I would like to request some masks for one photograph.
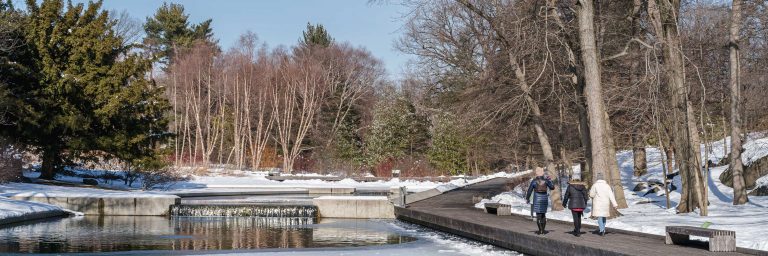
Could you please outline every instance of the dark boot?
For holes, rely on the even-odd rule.
[[[546,219],[542,219],[542,223],[541,232],[542,234],[546,234],[547,233],[546,230]]]
[[[538,229],[536,233],[538,235],[539,235],[543,234],[543,230],[542,223],[543,215],[539,213],[537,213],[536,216],[536,221]]]
[[[573,232],[574,236],[580,236],[580,213],[576,211],[572,211],[572,215],[573,219],[574,228]]]
[[[575,227],[575,233],[578,238],[580,235],[581,221],[581,217],[582,213],[580,212],[577,213],[577,217],[574,221]]]

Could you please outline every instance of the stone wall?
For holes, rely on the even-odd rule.
[[[161,216],[169,214],[170,206],[176,204],[180,204],[180,198],[176,196],[140,197],[60,197],[41,195],[33,196],[14,196],[10,199],[45,203],[55,205],[70,210],[83,213],[86,215],[101,215],[124,216]]]
[[[353,218],[376,219],[394,219],[394,207],[387,197],[383,196],[324,196],[313,199],[314,205],[318,207],[319,217],[324,218]]]

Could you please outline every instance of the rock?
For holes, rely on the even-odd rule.
[[[748,189],[753,189],[756,185],[756,180],[764,176],[768,175],[768,155],[752,162],[749,166],[745,166],[744,171],[744,177],[747,190]],[[732,179],[732,174],[730,167],[720,175],[720,179],[723,184],[727,186],[732,187],[733,186]]]
[[[713,165],[710,165],[710,167],[714,167],[721,166],[729,165],[730,163],[730,156],[728,155],[724,156],[726,157],[721,158],[718,162]]]
[[[641,182],[637,184],[633,190],[635,192],[641,191],[647,188],[647,184],[645,182]]]
[[[90,185],[94,186],[98,185],[98,181],[94,179],[88,178],[84,179],[83,180],[83,184],[88,185]]]
[[[760,186],[759,186],[748,194],[751,196],[768,196],[768,184],[764,184]]]

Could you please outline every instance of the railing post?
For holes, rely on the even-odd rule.
[[[402,207],[406,207],[406,201],[407,187],[403,186],[402,185],[399,189],[400,205]]]

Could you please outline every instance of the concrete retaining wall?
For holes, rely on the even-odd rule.
[[[575,243],[571,243],[550,239],[541,239],[541,237],[533,234],[522,234],[488,225],[484,225],[453,219],[418,211],[414,211],[406,208],[397,207],[395,210],[399,219],[431,228],[465,237],[486,243],[513,250],[530,255],[550,255],[554,256],[567,255],[588,255],[607,256],[622,255],[604,249],[585,246]]]
[[[141,216],[155,216],[168,215],[171,204],[172,205],[180,203],[180,198],[172,195],[167,196],[149,197],[56,197],[41,195],[29,196],[14,196],[10,199],[45,203],[55,205],[66,209],[83,213],[87,215]]]
[[[318,207],[320,217],[325,218],[357,218],[380,219],[395,219],[394,207],[387,197],[381,196],[324,196],[313,199],[313,204]]]
[[[419,201],[433,197],[441,194],[444,193],[435,188],[427,190],[420,192],[414,193],[406,195],[406,204],[410,204]]]
[[[355,188],[351,187],[309,187],[311,188],[307,188],[309,194],[351,194],[355,192]]]

